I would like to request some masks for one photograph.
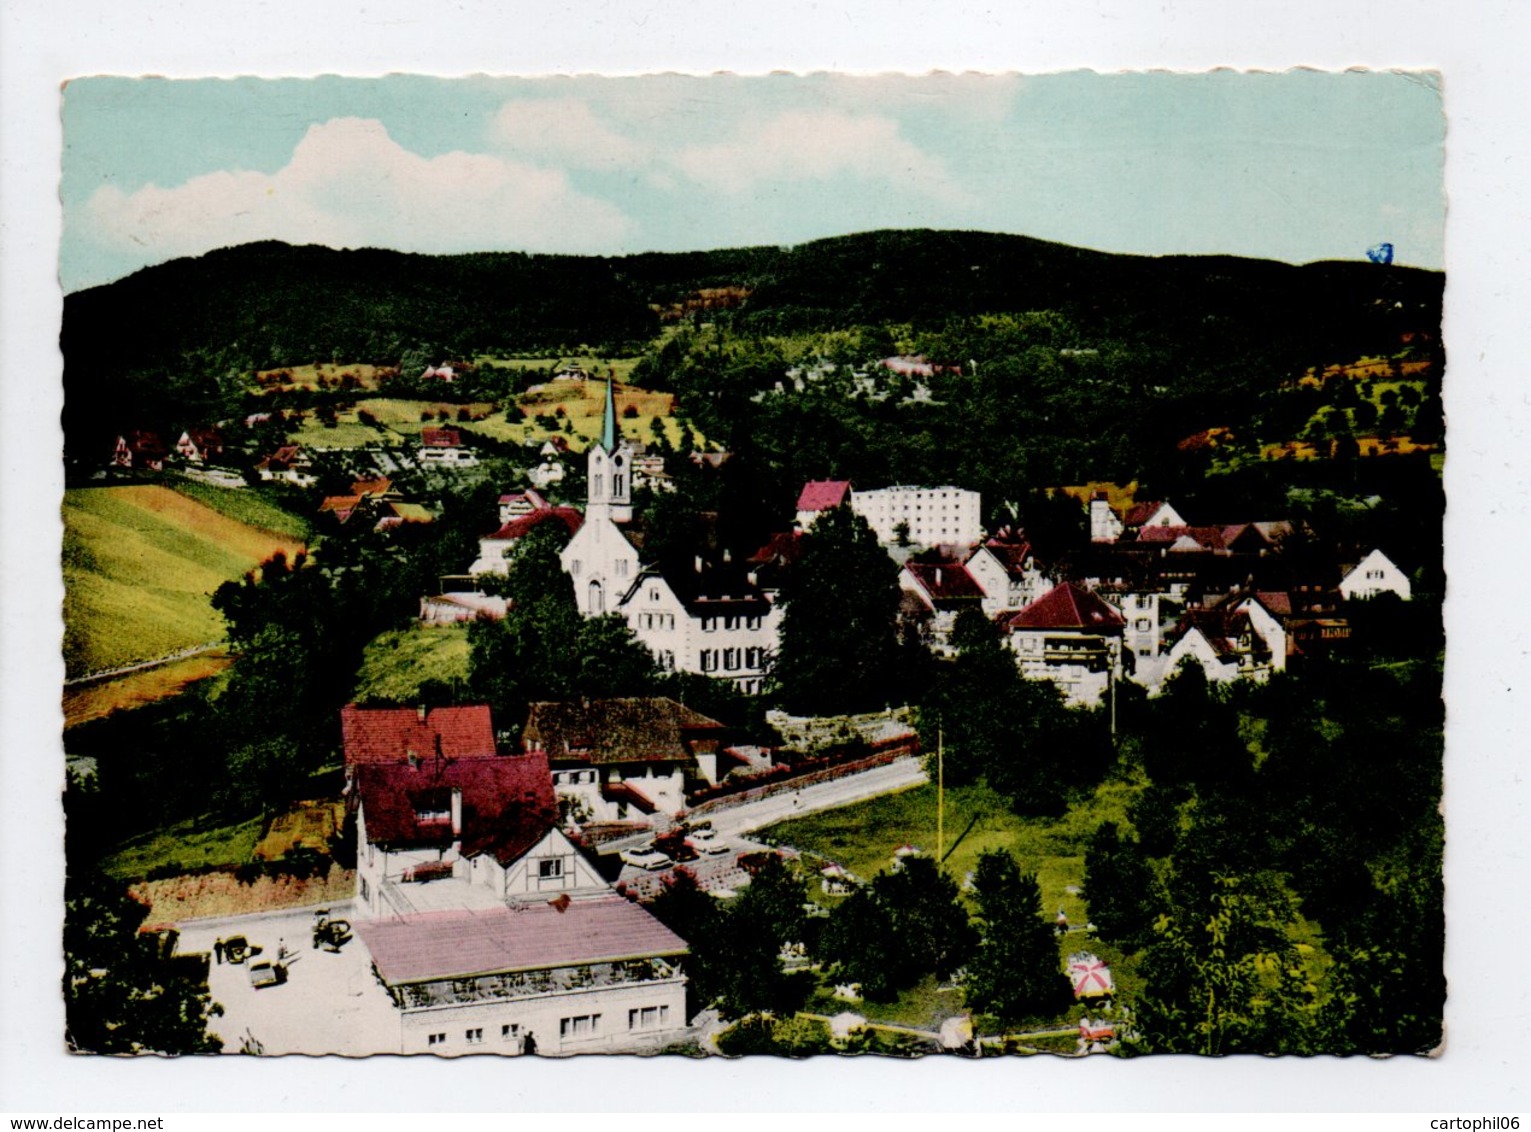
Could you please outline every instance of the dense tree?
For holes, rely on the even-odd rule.
[[[168,955],[159,936],[138,933],[150,909],[127,895],[120,886],[92,869],[79,874],[72,872],[66,882],[64,927],[66,1042],[71,1050],[104,1054],[170,1053],[175,1054],[219,1052],[222,1043],[206,1030],[209,1022],[223,1010],[209,999],[205,957]]]
[[[962,905],[956,885],[929,857],[908,857],[896,871],[882,873],[852,895],[836,909],[825,926],[818,945],[820,958],[833,966],[840,980],[861,983],[864,996],[882,1000],[930,975],[946,978],[966,962],[976,944],[976,934]]]
[[[802,556],[783,582],[781,596],[784,606],[780,645],[773,679],[787,709],[804,714],[831,714],[880,708],[890,699],[890,677],[897,673],[898,643],[896,625],[899,600],[897,569],[863,519],[846,506],[822,514],[805,538]]]
[[[1149,942],[1158,909],[1155,876],[1139,842],[1122,838],[1115,823],[1103,823],[1091,838],[1085,857],[1084,897],[1088,904],[1090,918],[1103,936],[1130,951]]]
[[[1055,1016],[1071,1003],[1071,987],[1061,968],[1059,951],[1052,927],[1041,917],[1041,890],[1035,878],[1024,878],[1012,854],[999,850],[981,854],[975,871],[974,886],[980,913],[980,942],[967,967],[966,1000],[972,1008],[1010,1023],[1026,1018]]]

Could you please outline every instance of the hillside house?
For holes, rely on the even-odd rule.
[[[982,609],[992,619],[1007,610],[1019,610],[1050,590],[1054,584],[1044,573],[1028,542],[1006,527],[974,550],[965,563],[968,572],[983,592]]]
[[[1167,501],[1134,502],[1119,508],[1113,507],[1108,492],[1098,491],[1092,494],[1088,505],[1090,536],[1093,542],[1113,542],[1147,528],[1186,526],[1185,521]]]
[[[505,597],[498,595],[490,595],[478,590],[446,591],[439,594],[421,597],[419,618],[422,623],[429,625],[449,625],[484,620],[504,620],[508,611],[508,603]]]
[[[256,464],[256,471],[263,482],[285,482],[298,487],[308,487],[317,482],[317,476],[313,473],[311,457],[299,446],[291,445],[282,447]]]
[[[1121,678],[1123,616],[1101,598],[1071,582],[1059,585],[1017,613],[1002,617],[1000,623],[1024,678],[1050,680],[1058,686],[1069,704],[1092,706],[1098,703],[1114,679]]]
[[[1339,592],[1346,600],[1363,600],[1373,598],[1384,593],[1391,593],[1406,601],[1411,600],[1412,588],[1409,577],[1379,549],[1374,549],[1353,566],[1342,569],[1343,576],[1339,584]]]
[[[453,428],[427,428],[422,430],[415,460],[423,467],[450,468],[464,468],[477,466],[476,454],[463,444],[460,430]]]
[[[953,655],[952,634],[957,618],[964,609],[982,613],[984,591],[964,565],[953,562],[917,562],[912,560],[905,563],[899,574],[899,584],[902,591],[915,600],[922,621],[928,626],[929,641],[932,650],[942,655]]]
[[[215,428],[194,428],[183,431],[176,445],[177,452],[187,463],[201,465],[211,460],[217,460],[222,457],[224,450],[224,441],[221,433]]]
[[[552,771],[552,785],[575,822],[641,821],[659,814],[667,818],[685,810],[688,783],[717,783],[724,725],[666,697],[533,703],[521,739],[527,753],[546,759]]]
[[[1263,682],[1286,667],[1288,643],[1285,629],[1258,598],[1252,595],[1227,600],[1215,607],[1188,610],[1177,627],[1175,637],[1152,684],[1154,690],[1188,661],[1199,666],[1209,683],[1222,683],[1239,679]]]
[[[117,438],[111,461],[112,466],[142,471],[162,471],[167,454],[164,444],[157,433],[146,430],[130,430]]]

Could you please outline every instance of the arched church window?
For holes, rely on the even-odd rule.
[[[604,613],[604,598],[603,587],[599,581],[594,579],[589,583],[588,592],[588,607],[592,615],[600,615]]]

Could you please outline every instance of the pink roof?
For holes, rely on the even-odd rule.
[[[494,534],[487,537],[494,540],[511,541],[521,538],[541,523],[555,519],[562,521],[571,534],[576,533],[583,524],[583,516],[577,509],[565,506],[551,507],[544,507],[519,516],[501,526]]]
[[[453,428],[426,428],[421,431],[421,445],[428,447],[457,447],[461,445],[460,431]]]
[[[1099,597],[1071,583],[1065,583],[1054,588],[1006,620],[1004,624],[1007,629],[1091,629],[1104,630],[1121,627],[1124,623],[1120,614]]]
[[[558,817],[547,756],[535,753],[515,756],[482,756],[456,760],[425,758],[416,767],[406,762],[365,764],[356,768],[355,792],[360,801],[369,842],[397,846],[434,846],[444,848],[460,838],[463,856],[491,853],[503,864],[519,858],[547,834]],[[461,833],[454,833],[451,820],[431,815],[450,814],[454,791],[461,794]]]
[[[1034,557],[1029,543],[1023,542],[1003,542],[997,539],[990,539],[981,547],[993,555],[1009,576],[1018,578],[1025,574],[1027,563]]]
[[[441,754],[448,759],[496,754],[490,708],[486,705],[429,708],[422,719],[417,708],[362,708],[352,704],[341,709],[341,719],[345,762],[349,766],[371,763],[404,762],[412,751],[420,759],[434,758],[439,740]]]
[[[533,510],[540,510],[548,507],[546,500],[535,490],[530,487],[519,492],[502,494],[497,501],[502,505],[523,501],[527,503]]]
[[[356,927],[382,979],[389,985],[649,957],[679,955],[686,951],[686,943],[641,907],[619,896],[569,901],[562,910],[549,903],[528,904],[514,912],[506,908],[428,913],[397,920],[357,922]]]
[[[808,481],[803,488],[797,503],[797,511],[820,511],[832,509],[844,503],[851,488],[850,481],[826,480],[822,481]]]

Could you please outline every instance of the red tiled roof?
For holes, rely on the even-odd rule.
[[[348,766],[375,763],[397,763],[405,761],[412,751],[420,759],[435,758],[439,738],[441,756],[449,759],[496,754],[490,709],[486,704],[428,709],[423,721],[416,708],[362,708],[352,704],[340,710],[345,760]]]
[[[1102,599],[1072,583],[1065,583],[1054,588],[1003,622],[1006,629],[1091,629],[1104,630],[1121,627],[1124,623],[1122,616]]]
[[[1157,510],[1163,506],[1163,501],[1147,501],[1145,502],[1138,502],[1125,509],[1122,518],[1124,526],[1129,528],[1142,526],[1148,522]]]
[[[1003,542],[996,539],[991,539],[984,543],[981,549],[986,549],[1000,564],[1010,577],[1021,577],[1025,572],[1027,564],[1033,557],[1032,550],[1028,542]]]
[[[427,428],[421,430],[421,444],[425,447],[459,447],[461,443],[460,431],[454,428]]]
[[[583,523],[583,516],[577,509],[565,506],[545,507],[532,511],[524,515],[518,516],[502,526],[493,534],[487,537],[494,540],[511,541],[521,538],[541,523],[554,519],[562,521],[571,534],[578,532]]]
[[[951,563],[919,563],[910,561],[903,567],[933,601],[947,601],[963,599],[980,600],[984,595],[983,591],[964,566]]]
[[[534,489],[528,488],[518,492],[502,494],[497,501],[501,505],[523,501],[527,503],[532,510],[540,510],[548,507],[546,500]]]
[[[681,954],[686,952],[686,943],[644,909],[619,895],[595,899],[570,901],[562,910],[548,903],[526,905],[513,912],[509,908],[428,913],[402,919],[359,922],[356,927],[382,979],[390,985],[413,982]]]
[[[803,533],[799,531],[773,533],[766,544],[752,554],[747,561],[750,565],[757,566],[772,564],[791,565],[801,557],[803,546]]]
[[[257,468],[265,468],[269,470],[283,470],[291,466],[300,457],[302,447],[294,445],[281,447],[274,453],[257,464]]]
[[[1291,599],[1288,593],[1276,591],[1256,591],[1251,596],[1256,600],[1271,614],[1278,617],[1290,616],[1292,611]]]
[[[1139,542],[1153,542],[1174,543],[1183,538],[1189,539],[1203,549],[1216,551],[1226,549],[1223,527],[1163,526],[1141,527],[1137,536]]]
[[[463,856],[490,853],[503,864],[520,857],[552,829],[558,816],[548,761],[541,753],[512,756],[487,756],[458,759],[423,759],[416,767],[407,763],[373,763],[355,767],[355,793],[361,804],[369,842],[397,846],[447,846],[460,837]],[[420,813],[449,813],[453,791],[461,792],[461,833],[454,837],[451,820],[421,820]]]
[[[392,487],[391,479],[385,477],[356,478],[353,482],[351,488],[352,495],[379,495],[386,494]]]
[[[820,511],[834,508],[844,503],[851,486],[849,481],[824,480],[826,481],[808,481],[802,489],[796,507],[797,511]]]

